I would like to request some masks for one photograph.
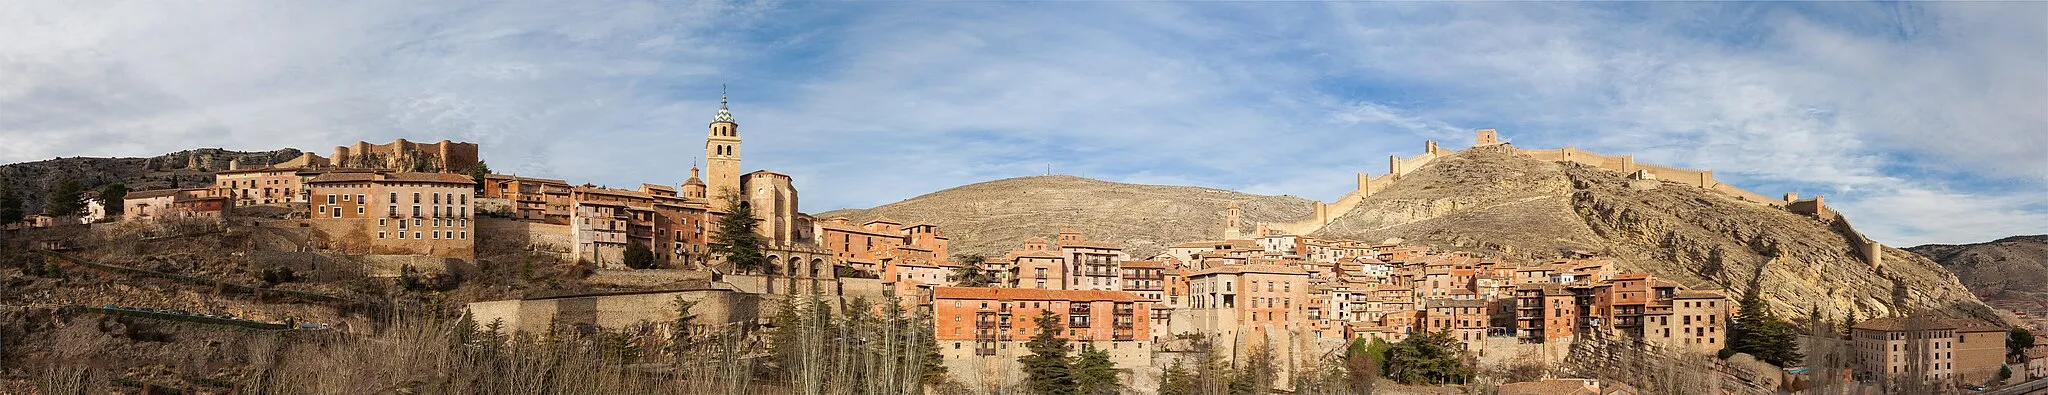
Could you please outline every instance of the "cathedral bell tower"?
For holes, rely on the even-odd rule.
[[[709,125],[709,131],[705,147],[706,169],[704,183],[711,207],[717,211],[729,211],[731,207],[726,207],[726,195],[731,193],[746,194],[741,189],[741,179],[740,156],[741,140],[738,134],[738,127],[727,105],[727,100],[722,88],[720,108]]]

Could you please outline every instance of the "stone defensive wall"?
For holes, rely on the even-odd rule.
[[[675,301],[679,298],[697,302],[692,311],[698,324],[713,325],[758,322],[764,313],[762,309],[773,305],[764,301],[763,295],[746,293],[713,284],[700,283],[693,289],[563,296],[469,303],[467,307],[480,326],[499,321],[507,331],[541,333],[550,329],[571,330],[583,326],[592,326],[615,329],[628,327],[643,322],[661,323],[673,320],[678,316]]]

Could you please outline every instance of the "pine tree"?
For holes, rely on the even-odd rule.
[[[959,257],[960,265],[955,274],[956,279],[955,284],[961,287],[984,287],[995,285],[995,277],[982,268],[987,259],[979,254],[971,254]]]
[[[121,216],[124,212],[123,202],[128,191],[127,187],[121,183],[113,183],[103,187],[100,192],[98,198],[108,216],[113,217]]]
[[[25,217],[22,200],[18,194],[7,191],[0,191],[0,225],[13,224],[22,221]]]
[[[1777,316],[1762,299],[1757,287],[1752,286],[1744,295],[1737,314],[1729,320],[1728,337],[1729,349],[1735,352],[1746,353],[1760,360],[1779,366],[1788,366],[1804,358],[1798,350],[1797,329],[1792,324]]]
[[[1383,340],[1376,338],[1369,343],[1362,337],[1351,342],[1342,358],[1342,362],[1350,392],[1360,394],[1367,394],[1372,393],[1377,380],[1380,375],[1383,351],[1387,345]],[[1376,346],[1381,348],[1381,355],[1373,353]]]
[[[1157,391],[1158,395],[1196,395],[1198,390],[1195,375],[1188,370],[1179,359],[1175,359],[1162,373],[1161,384]]]
[[[1121,386],[1116,375],[1116,370],[1114,362],[1110,360],[1110,355],[1105,351],[1088,346],[1071,365],[1071,370],[1080,393],[1088,395],[1113,395],[1118,393]]]
[[[1473,376],[1472,368],[1465,364],[1465,357],[1460,342],[1446,330],[1441,331],[1417,333],[1392,346],[1387,353],[1386,371],[1389,378],[1404,384],[1447,384],[1464,383]]]
[[[1078,395],[1078,384],[1072,373],[1068,358],[1067,340],[1055,335],[1066,329],[1059,316],[1048,310],[1041,310],[1041,314],[1033,320],[1039,330],[1026,345],[1031,354],[1020,357],[1019,361],[1026,376],[1026,387],[1034,393],[1045,395]]]
[[[484,182],[485,176],[492,173],[489,167],[485,161],[479,160],[476,164],[463,171],[463,174],[471,176],[476,185],[476,189],[481,190]]]
[[[710,246],[710,251],[721,257],[736,270],[743,273],[754,273],[769,269],[769,265],[762,251],[765,243],[756,231],[759,220],[753,216],[750,203],[741,198],[738,191],[729,190],[724,194],[726,205],[732,211],[719,218],[714,235],[717,243]]]
[[[78,214],[83,208],[83,190],[77,182],[68,179],[62,181],[50,190],[44,206],[44,214],[57,217],[73,215]]]

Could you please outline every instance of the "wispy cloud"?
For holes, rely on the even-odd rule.
[[[1053,171],[1121,181],[1190,184],[1331,199],[1350,189],[1354,172],[1383,172],[1386,155],[1412,155],[1427,138],[1453,146],[1470,142],[1470,128],[1496,128],[1517,145],[1634,153],[1643,161],[1713,169],[1719,177],[1770,195],[1784,189],[1829,196],[1867,232],[1891,244],[1976,241],[2007,233],[2041,233],[2048,185],[2048,83],[2048,5],[2037,3],[1772,4],[1080,3],[748,3],[601,1],[561,3],[365,2],[328,4],[213,3],[203,7],[164,3],[87,3],[30,1],[0,7],[0,161],[83,155],[142,156],[197,146],[261,149],[290,146],[317,151],[356,140],[453,139],[479,142],[496,169],[618,186],[678,182],[697,159],[719,84],[732,84],[750,168],[770,168],[797,176],[809,211],[881,204],[960,184]]]

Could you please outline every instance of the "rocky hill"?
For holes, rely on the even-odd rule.
[[[1023,241],[1034,236],[1051,238],[1064,226],[1082,232],[1090,240],[1123,243],[1130,254],[1141,259],[1164,251],[1167,246],[1188,241],[1220,239],[1227,205],[1238,201],[1246,224],[1309,216],[1313,201],[1292,196],[1265,196],[1198,187],[1123,184],[1070,176],[1033,176],[992,181],[953,188],[870,209],[840,210],[816,214],[818,218],[846,217],[858,222],[884,216],[907,223],[922,222],[937,224],[951,239],[955,254],[977,253],[996,257],[1020,247]]]
[[[227,169],[231,161],[238,161],[244,166],[260,166],[282,162],[298,157],[301,152],[291,148],[259,152],[230,151],[217,148],[202,148],[171,153],[149,158],[108,158],[74,157],[0,165],[0,188],[9,193],[20,193],[30,212],[39,210],[45,192],[64,180],[73,180],[86,187],[91,188],[116,182],[124,183],[131,190],[159,189],[175,186],[190,187],[209,185],[213,181],[210,172]]]
[[[1801,317],[1816,309],[1829,317],[1841,317],[1853,308],[1860,318],[1895,314],[1894,287],[1907,290],[1897,298],[1909,309],[1988,317],[1990,311],[1938,264],[1903,250],[1884,248],[1881,269],[1858,257],[1847,237],[1819,219],[1701,188],[1650,180],[1633,180],[1619,172],[1571,163],[1544,161],[1517,153],[1509,146],[1471,148],[1436,160],[1361,202],[1358,208],[1324,226],[1316,235],[1368,239],[1395,237],[1447,249],[1482,250],[1524,259],[1550,259],[1565,249],[1598,252],[1619,259],[1626,270],[1647,272],[1695,287],[1726,288],[1737,294],[1757,283],[1779,311]]]
[[[1647,272],[1695,287],[1726,288],[1736,295],[1757,283],[1779,312],[1800,318],[1815,310],[1832,318],[1854,310],[1859,317],[1893,315],[1900,307],[1990,318],[1993,313],[1936,263],[1903,250],[1884,248],[1881,268],[1858,257],[1848,238],[1820,219],[1682,184],[1631,179],[1618,172],[1588,166],[1539,160],[1516,152],[1508,145],[1452,152],[1402,177],[1311,235],[1369,240],[1401,238],[1410,242],[1530,260],[1553,258],[1565,250],[1598,252],[1617,258],[1626,270]],[[1008,179],[954,188],[871,209],[822,213],[821,219],[839,215],[859,220],[885,215],[906,222],[929,222],[943,226],[959,252],[1001,253],[1029,237],[1049,235],[1061,226],[1071,226],[1097,239],[1127,243],[1138,256],[1181,242],[1216,238],[1229,200],[1242,199],[1247,223],[1296,221],[1311,216],[1313,202],[1298,198],[1249,195],[1205,188],[1123,184],[1061,176]]]
[[[2036,312],[2048,310],[2048,235],[2011,236],[1990,242],[1961,245],[1934,244],[1911,247],[1905,250],[1927,257],[1955,273],[1962,283],[1990,304],[2000,307]]]

